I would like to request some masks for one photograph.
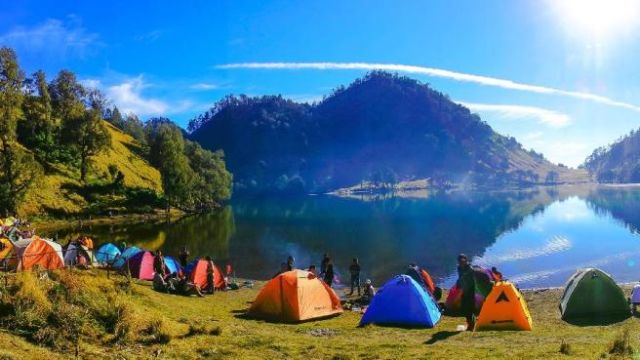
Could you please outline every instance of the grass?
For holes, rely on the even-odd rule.
[[[361,315],[350,311],[333,318],[296,324],[282,324],[246,319],[241,316],[261,287],[224,292],[202,298],[170,295],[153,292],[149,283],[134,281],[128,286],[122,286],[123,277],[111,274],[110,278],[101,270],[53,273],[43,279],[30,273],[19,274],[2,296],[4,305],[0,331],[0,342],[11,345],[2,347],[0,358],[27,358],[44,357],[52,359],[73,357],[77,346],[80,357],[97,359],[122,357],[127,359],[162,358],[168,359],[233,358],[259,359],[274,358],[350,359],[433,358],[550,359],[572,359],[599,358],[614,359],[631,358],[639,345],[640,322],[635,317],[614,325],[581,327],[568,324],[560,320],[557,306],[562,290],[526,291],[525,295],[534,321],[534,330],[530,332],[456,332],[456,326],[465,322],[462,318],[445,317],[434,329],[407,329],[375,326],[357,327]],[[17,312],[8,311],[7,306],[12,309],[20,308],[23,318],[16,319]],[[74,332],[80,341],[74,343]]]
[[[35,184],[26,195],[18,210],[18,216],[25,217],[46,213],[58,216],[76,215],[86,211],[92,204],[92,200],[80,195],[77,189],[85,186],[79,182],[79,170],[58,164],[49,164],[50,170],[40,179]],[[88,181],[92,183],[100,183],[109,178],[108,165],[115,165],[124,175],[124,185],[129,188],[148,189],[159,194],[161,190],[161,177],[159,171],[150,165],[140,154],[140,145],[131,137],[108,123],[104,122],[111,136],[111,145],[108,150],[104,151],[92,159],[91,169]]]

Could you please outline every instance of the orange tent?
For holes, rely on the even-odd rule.
[[[335,315],[342,313],[342,309],[339,298],[331,288],[319,279],[309,272],[300,270],[292,270],[281,274],[269,281],[259,293],[248,312],[250,316],[288,322],[295,322]]]
[[[532,320],[522,294],[518,291],[512,283],[506,281],[496,282],[483,305],[475,325],[475,330],[523,330],[528,331],[532,329]]]
[[[64,267],[64,261],[62,247],[61,245],[52,241],[34,237],[19,256],[21,261],[17,268],[20,270],[27,270],[37,266],[39,266],[45,269],[56,269]]]
[[[198,259],[188,266],[189,270],[189,280],[193,283],[201,288],[206,288],[207,284],[207,261],[204,259]],[[214,263],[214,285],[216,289],[224,289],[226,285],[222,273],[218,267]]]

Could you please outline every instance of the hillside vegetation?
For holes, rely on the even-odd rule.
[[[634,130],[614,143],[606,147],[597,148],[585,161],[583,166],[598,182],[605,183],[636,183],[640,182],[640,131]]]
[[[37,277],[36,273],[22,272],[7,280],[1,279],[2,293],[0,312],[0,340],[4,345],[0,350],[0,359],[42,358],[53,359],[73,359],[77,351],[79,358],[102,359],[122,358],[127,359],[229,359],[302,358],[325,359],[387,359],[410,358],[440,359],[451,358],[532,359],[629,359],[640,344],[635,335],[640,329],[640,323],[634,318],[608,326],[574,326],[560,320],[558,305],[561,295],[561,289],[523,292],[533,318],[533,332],[508,331],[456,332],[456,328],[465,319],[445,316],[434,329],[411,329],[371,326],[359,328],[360,314],[350,311],[331,319],[294,324],[282,324],[246,319],[242,315],[264,284],[260,283],[254,288],[223,292],[203,298],[170,295],[153,292],[148,282],[129,281],[123,277],[98,270],[82,271],[70,270]],[[625,330],[631,334],[625,341]]]
[[[27,77],[20,67],[16,52],[4,46],[0,50],[0,159],[0,215],[59,217],[86,215],[111,215],[115,213],[149,213],[161,209],[168,211],[173,207],[185,212],[200,212],[217,208],[231,196],[231,175],[226,169],[223,153],[207,151],[197,144],[186,139],[182,130],[167,118],[153,118],[142,123],[135,114],[122,115],[116,106],[110,107],[109,102],[99,90],[84,86],[70,70],[61,70],[50,82],[41,70]]]
[[[235,188],[242,192],[323,192],[356,185],[365,181],[377,184],[392,184],[419,179],[428,179],[432,186],[447,186],[453,184],[465,184],[473,186],[490,186],[548,184],[587,181],[586,172],[573,170],[550,163],[541,154],[526,150],[514,139],[497,134],[477,116],[464,107],[451,101],[447,96],[413,79],[377,71],[356,80],[347,87],[340,87],[317,104],[299,104],[280,96],[246,97],[230,96],[220,101],[209,111],[194,119],[190,124],[191,138],[210,149],[221,149],[225,152],[229,167],[235,177]]]

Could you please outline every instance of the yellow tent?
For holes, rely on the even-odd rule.
[[[528,331],[532,329],[532,320],[528,310],[527,305],[521,293],[515,287],[512,283],[506,281],[496,282],[486,299],[483,305],[475,325],[475,330],[523,330]]]

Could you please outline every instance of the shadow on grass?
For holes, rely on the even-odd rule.
[[[437,342],[445,340],[451,337],[461,333],[460,331],[440,331],[434,334],[433,334],[431,338],[425,342],[425,344],[430,345],[437,343]]]
[[[621,322],[632,316],[628,315],[615,316],[603,317],[589,317],[577,318],[563,319],[566,323],[576,326],[584,327],[595,326],[603,326],[610,325]]]

